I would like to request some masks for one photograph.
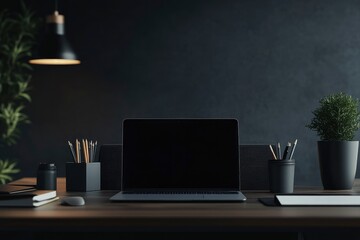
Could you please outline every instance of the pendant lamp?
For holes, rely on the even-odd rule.
[[[55,10],[53,14],[47,16],[46,21],[46,26],[45,35],[43,40],[39,48],[38,55],[35,55],[33,59],[29,60],[29,63],[33,64],[48,65],[69,65],[80,64],[80,61],[77,57],[66,38],[65,34],[64,19],[64,15],[59,14],[57,10],[57,0],[55,3]]]

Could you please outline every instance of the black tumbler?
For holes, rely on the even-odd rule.
[[[56,190],[57,186],[57,171],[56,167],[54,163],[40,163],[38,168],[37,177],[37,189],[44,190]]]

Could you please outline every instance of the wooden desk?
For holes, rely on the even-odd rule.
[[[86,206],[76,207],[60,206],[60,200],[34,209],[22,208],[0,208],[0,230],[5,231],[53,231],[75,231],[124,232],[151,231],[182,232],[222,232],[226,231],[235,232],[255,232],[259,231],[266,232],[295,232],[356,230],[360,228],[360,207],[267,207],[258,202],[258,197],[271,197],[271,193],[263,192],[244,192],[248,199],[245,203],[118,203],[110,202],[109,198],[118,191],[101,191],[82,193],[66,193],[65,188],[65,178],[58,178],[58,193],[60,197],[67,195],[83,195],[86,201]],[[18,183],[35,183],[35,178],[25,178],[18,181]],[[300,190],[304,192],[317,192],[322,190],[311,188]],[[360,192],[358,181],[352,192]]]

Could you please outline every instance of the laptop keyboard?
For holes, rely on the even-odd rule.
[[[152,192],[154,191],[148,192],[126,192],[125,190],[124,194],[237,194],[240,192],[232,191],[198,191],[192,192],[194,191],[188,192],[190,191],[170,191],[172,192],[164,191],[158,191]]]
[[[120,192],[112,197],[110,200],[115,201],[127,201],[131,202],[158,201],[162,202],[167,201],[171,202],[182,201],[186,202],[193,201],[218,201],[225,202],[223,201],[234,202],[241,202],[246,200],[246,198],[241,192],[235,191],[138,191],[134,192],[132,191],[130,192]]]

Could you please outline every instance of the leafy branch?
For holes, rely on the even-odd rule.
[[[11,161],[7,159],[5,160],[0,160],[0,184],[5,184],[7,180],[8,181],[12,181],[14,179],[10,176],[13,174],[15,174],[19,172],[20,170],[16,168],[16,162],[11,162]]]
[[[24,123],[29,123],[28,118],[24,111],[26,104],[30,102],[31,98],[29,93],[30,89],[29,85],[31,77],[31,73],[32,67],[27,61],[35,44],[35,37],[37,30],[38,21],[33,12],[26,7],[22,1],[20,13],[11,13],[7,10],[0,11],[0,101],[0,130],[1,136],[0,140],[2,144],[9,145],[14,145],[19,137],[19,126]]]
[[[21,125],[30,122],[28,117],[24,111],[27,104],[31,102],[30,89],[30,84],[32,67],[27,61],[31,56],[32,50],[35,44],[35,37],[39,21],[31,10],[27,8],[23,2],[21,2],[21,12],[13,13],[5,9],[0,12],[0,147],[15,145],[20,136],[20,131],[19,129]],[[2,159],[0,162],[0,185],[12,180],[12,175],[18,173],[20,170],[16,168],[16,162],[8,159]]]

